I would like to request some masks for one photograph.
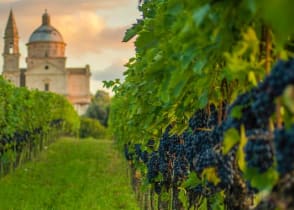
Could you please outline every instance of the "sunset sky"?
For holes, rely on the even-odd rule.
[[[41,17],[46,8],[51,17],[51,24],[61,32],[66,43],[67,67],[82,67],[89,63],[92,72],[91,85],[91,92],[93,93],[98,89],[102,89],[102,80],[109,80],[117,78],[122,78],[122,73],[124,69],[123,65],[135,54],[134,50],[133,43],[121,43],[125,30],[131,26],[141,16],[137,8],[138,0],[44,0],[0,0],[0,28],[1,38],[0,45],[1,55],[3,52],[3,37],[10,9],[13,9],[20,38],[19,44],[21,53],[20,66],[25,67],[25,58],[27,54],[26,44],[31,34],[37,27],[41,25]],[[3,57],[1,56],[0,61],[0,65],[1,73],[3,64]]]

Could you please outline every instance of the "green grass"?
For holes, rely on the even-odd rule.
[[[50,146],[47,150],[43,152],[37,160],[25,164],[14,172],[0,180],[0,210],[101,210],[117,210],[121,209],[128,210],[138,209],[137,205],[126,174],[126,164],[123,160],[123,158],[115,148],[111,141],[91,140],[76,140],[67,138],[63,138]]]

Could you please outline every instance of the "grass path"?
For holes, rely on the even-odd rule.
[[[23,165],[13,173],[5,177],[0,180],[0,210],[113,210],[133,210],[137,209],[136,201],[129,184],[129,180],[126,175],[126,164],[121,156],[114,147],[112,141],[84,140],[76,140],[67,138],[59,140],[42,153],[38,159]]]

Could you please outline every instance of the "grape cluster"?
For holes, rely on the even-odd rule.
[[[258,130],[256,132],[255,130],[255,135],[252,135],[248,137],[250,139],[247,143],[244,149],[247,167],[252,168],[257,168],[260,173],[264,173],[265,172],[273,165],[274,159],[273,149],[271,144],[269,140],[264,138],[267,136],[264,136],[263,132],[262,132]]]
[[[15,144],[16,150],[18,153],[22,151],[24,145],[28,143],[29,142],[29,138],[30,138],[32,134],[30,132],[26,131],[22,132],[19,132],[15,133],[15,134],[13,138],[10,138],[10,142],[12,142],[14,139],[16,146]]]
[[[263,89],[267,92],[274,98],[281,95],[286,87],[290,84],[294,84],[294,59],[290,59],[290,60],[285,62],[283,61],[278,61],[277,63],[272,70],[270,75],[267,77],[261,85],[261,86],[265,87]]]
[[[294,170],[294,149],[293,151],[294,145],[294,126],[293,124],[291,128],[287,130],[283,129],[279,130],[276,130],[274,134],[274,144],[276,155],[276,159],[278,164],[277,168],[280,174],[284,175],[285,174],[289,172]]]
[[[140,144],[136,144],[134,145],[135,149],[135,152],[137,161],[138,161],[142,160],[145,164],[146,162],[147,164],[149,156],[147,151],[146,150],[142,150],[142,145]]]
[[[188,175],[188,166],[189,164],[186,158],[185,149],[184,145],[183,144],[179,144],[176,146],[176,150],[174,163],[173,167],[174,175],[174,179],[177,181],[184,178]]]
[[[223,189],[228,189],[232,187],[234,183],[234,178],[236,171],[234,166],[234,162],[236,158],[237,148],[238,148],[236,144],[225,156],[222,156],[222,158],[219,163],[217,169],[217,173],[220,180],[219,186]]]
[[[146,150],[141,153],[141,157],[140,157],[143,162],[143,163],[147,164],[149,159],[149,154]]]
[[[215,106],[213,104],[209,106],[209,113],[208,113],[203,109],[201,109],[195,112],[195,114],[190,118],[189,123],[189,127],[194,131],[195,129],[204,128],[212,128],[217,125],[218,121],[218,112]]]
[[[245,125],[247,129],[260,128],[265,128],[268,124],[268,119],[270,115],[272,113],[266,112],[264,113],[269,113],[269,116],[267,115],[262,121],[257,119],[261,118],[258,114],[261,112],[256,112],[255,109],[257,107],[252,107],[252,103],[254,102],[258,95],[258,90],[254,89],[252,89],[252,91],[239,95],[236,100],[228,109],[228,118],[223,122],[224,124],[224,131],[225,131],[231,128],[235,128],[235,129],[239,130],[242,124]],[[262,106],[258,106],[258,108],[263,109],[263,108],[267,109],[267,107],[263,105]],[[257,99],[260,100],[259,104],[263,104],[263,100]],[[237,115],[241,114],[241,117],[236,115],[235,113],[239,113]]]
[[[274,102],[275,98],[281,95],[286,87],[290,84],[294,84],[294,59],[284,62],[280,61],[276,64],[272,70],[270,75],[265,78],[256,88],[252,88],[251,91],[241,94],[237,98],[233,103],[228,109],[228,118],[224,122],[224,130],[228,130],[230,128],[234,128],[239,129],[242,124],[246,125],[246,129],[266,129],[269,122],[270,116],[274,113],[275,109],[275,104]],[[235,110],[239,110],[241,114],[241,118],[234,116]]]
[[[31,143],[29,144],[34,145],[37,143],[33,140],[32,140],[36,134],[41,134],[43,130],[42,128],[36,128],[32,131],[26,131],[16,132],[12,135],[4,135],[0,137],[0,156],[10,149],[15,149],[17,153],[20,153],[25,145]],[[54,124],[51,125],[54,126]]]
[[[61,125],[63,121],[63,119],[54,119],[56,120],[52,120],[50,123],[50,126],[53,127],[57,127],[61,126]]]
[[[200,184],[199,184],[192,188],[188,189],[187,188],[189,206],[188,209],[191,209],[193,205],[196,206],[200,204],[201,202],[201,197],[205,197],[209,198],[215,194],[220,191],[213,183],[207,182],[208,183]],[[210,203],[208,201],[207,204],[207,209],[213,209]]]
[[[223,129],[223,124],[217,126],[211,131],[210,136],[210,142],[214,147],[215,149],[217,146],[221,146],[221,142],[222,144],[224,130]]]
[[[167,188],[171,187],[172,182],[176,182],[183,179],[187,176],[188,172],[188,162],[186,158],[186,153],[184,145],[182,142],[182,137],[175,135],[170,135],[171,125],[165,131],[161,137],[159,147],[157,152],[153,152],[147,164],[147,174],[149,183],[153,183],[155,188],[157,188],[157,191],[164,186]],[[161,173],[163,180],[159,181],[155,179]]]
[[[132,160],[136,160],[138,162],[142,161],[146,165],[149,159],[149,153],[145,150],[142,149],[142,145],[141,144],[137,144],[131,145],[129,142],[128,144],[124,144],[124,153],[125,159],[129,161]],[[146,144],[148,145],[146,146],[150,148],[150,145]],[[150,143],[149,141],[148,143]]]
[[[160,172],[163,176],[165,180],[170,179],[171,175],[170,160],[171,162],[170,153],[170,149],[173,149],[176,138],[174,137],[170,138],[169,136],[169,132],[170,128],[167,128],[163,135],[163,137],[161,138],[158,150],[159,156],[159,170]]]
[[[198,169],[202,168],[203,162],[204,160],[205,162],[205,157],[206,150],[212,148],[212,143],[211,136],[209,131],[197,131],[188,135],[184,135],[184,145],[186,156],[187,159],[190,165],[190,170],[195,170],[197,167]],[[202,158],[200,157],[203,156]]]
[[[133,159],[133,155],[135,155],[129,151],[129,147],[130,143],[126,144],[124,144],[124,153],[125,159],[129,161]]]
[[[205,110],[201,109],[197,111],[196,111],[194,115],[189,121],[189,127],[193,130],[197,129],[198,128],[202,128],[206,127],[207,117],[208,119],[207,113],[206,115]]]
[[[154,188],[157,193],[161,192],[162,187],[170,188],[173,184],[184,180],[190,172],[195,172],[198,176],[207,168],[212,167],[216,169],[216,174],[221,181],[216,186],[206,181],[192,188],[187,190],[189,196],[190,206],[203,196],[208,197],[220,190],[233,194],[239,192],[249,196],[257,192],[257,189],[252,188],[249,181],[246,185],[236,162],[236,158],[239,145],[234,145],[227,154],[223,154],[222,147],[224,133],[228,130],[232,128],[239,130],[243,124],[246,129],[246,134],[248,141],[244,148],[246,163],[248,168],[256,168],[259,173],[263,173],[273,166],[275,153],[279,172],[283,175],[294,170],[294,126],[290,129],[284,129],[275,131],[274,140],[274,145],[268,140],[273,138],[272,134],[267,131],[269,123],[269,119],[275,111],[275,98],[281,95],[286,86],[290,84],[294,84],[294,60],[284,62],[279,62],[274,68],[271,74],[264,79],[258,86],[243,94],[239,95],[232,105],[227,108],[227,116],[219,126],[218,123],[218,111],[214,105],[209,106],[209,111],[203,109],[197,110],[193,116],[189,121],[189,128],[180,136],[171,134],[170,131],[172,127],[168,126],[160,139],[158,151],[155,151],[154,145],[154,141],[146,145],[154,151],[149,156],[147,151],[142,151],[141,145],[135,145],[135,153],[143,162],[147,164],[147,178],[149,182],[153,184]],[[159,181],[157,178],[161,174],[163,179]]]
[[[216,153],[213,149],[212,147],[201,152],[200,155],[198,155],[194,158],[193,163],[194,168],[197,173],[201,174],[202,171],[206,168],[217,166],[218,163],[220,158],[219,159],[219,154]]]
[[[188,174],[188,165],[186,160],[183,156],[182,158],[178,157],[177,157],[174,162],[173,171],[174,169],[174,178],[175,180],[179,180],[186,177]]]
[[[269,94],[262,92],[261,92],[254,97],[256,97],[255,101],[251,104],[251,108],[252,112],[255,116],[256,121],[259,126],[255,126],[261,128],[266,128],[269,122],[269,117],[270,119],[271,114],[275,112],[275,109],[274,98],[272,98]]]
[[[189,133],[187,130],[182,136],[182,137],[184,140],[184,146],[185,150],[186,158],[190,166],[194,165],[193,164],[193,159],[195,155],[196,145],[194,142],[195,141],[195,137]]]
[[[175,135],[170,135],[169,132],[171,127],[168,127],[165,132],[162,139],[160,141],[159,150],[158,148],[160,162],[159,164],[159,168],[160,172],[163,176],[163,182],[167,188],[171,185],[172,182],[177,182],[177,181],[182,179],[187,175],[188,163],[186,159],[185,154],[184,146],[181,141],[181,136]]]
[[[159,159],[158,152],[152,152],[150,156],[150,158],[147,164],[148,171],[147,172],[147,180],[151,183],[153,183],[159,174]]]
[[[134,147],[136,157],[137,161],[139,161],[142,155],[141,144],[135,144]]]

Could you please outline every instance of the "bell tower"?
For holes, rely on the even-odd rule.
[[[12,11],[11,9],[9,16],[6,27],[4,37],[4,50],[3,55],[4,61],[3,66],[3,70],[2,75],[3,73],[4,78],[11,81],[14,85],[19,86],[20,86],[20,77],[19,60],[20,56],[19,49],[19,38],[14,16]]]

